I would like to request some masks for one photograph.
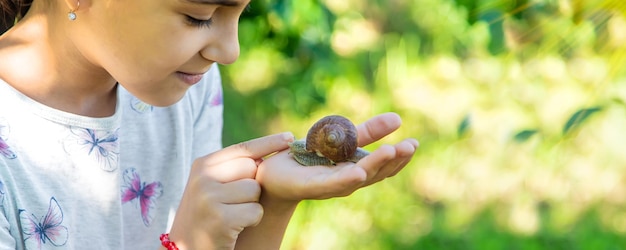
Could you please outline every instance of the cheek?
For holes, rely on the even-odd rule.
[[[197,52],[189,48],[193,47],[181,43],[182,39],[176,39],[176,36],[170,35],[178,33],[174,30],[160,29],[147,29],[142,26],[133,26],[115,30],[113,34],[104,36],[103,39],[109,38],[108,42],[99,53],[99,56],[103,62],[103,67],[113,76],[120,81],[124,79],[130,82],[145,81],[158,81],[176,71]]]
[[[169,69],[174,69],[185,61],[193,54],[185,47],[190,47],[182,44],[185,30],[180,28],[184,24],[177,24],[180,22],[176,16],[165,13],[161,13],[155,10],[158,14],[148,15],[144,13],[127,13],[116,15],[105,13],[104,16],[98,18],[99,23],[90,26],[97,27],[101,29],[92,31],[94,36],[101,42],[105,51],[101,51],[100,56],[105,58],[113,64],[121,64],[135,68],[136,67],[144,68],[148,70],[152,68],[157,71],[166,71]],[[128,16],[139,16],[131,20],[126,20]]]
[[[83,47],[92,56],[91,61],[95,62],[112,74],[133,76],[138,78],[153,77],[172,73],[197,53],[198,48],[188,43],[190,30],[179,13],[172,11],[169,5],[159,0],[133,0],[131,1],[94,1],[91,11],[84,19],[78,19],[77,22],[84,33],[77,33],[76,35],[85,36],[86,41],[82,43]]]

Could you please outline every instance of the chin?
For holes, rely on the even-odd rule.
[[[147,104],[157,107],[167,107],[175,104],[181,100],[189,89],[189,86],[183,85],[177,82],[172,85],[172,82],[154,81],[153,79],[154,84],[149,85],[144,83],[128,84],[129,85],[119,84],[135,97]]]

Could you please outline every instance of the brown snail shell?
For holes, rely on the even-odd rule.
[[[344,117],[336,115],[332,115],[330,116],[326,116],[315,123],[308,132],[306,139],[306,149],[310,152],[314,152],[318,155],[329,159],[334,162],[344,162],[354,156],[357,148],[357,133],[355,125],[351,121]]]
[[[367,151],[357,147],[357,131],[355,126],[351,121],[344,117],[335,115],[331,115],[321,119],[312,126],[307,135],[307,139],[297,140],[290,144],[290,152],[295,160],[301,164],[306,166],[321,165],[334,165],[339,162],[357,162],[362,158],[370,154]]]

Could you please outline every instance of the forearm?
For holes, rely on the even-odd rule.
[[[288,224],[297,206],[298,202],[294,201],[276,201],[261,194],[260,202],[264,209],[264,214],[262,220],[257,226],[245,228],[240,234],[237,240],[235,249],[242,250],[250,249],[269,250],[279,249]]]

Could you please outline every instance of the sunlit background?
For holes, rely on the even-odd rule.
[[[241,57],[234,65],[222,67],[225,83],[225,146],[274,132],[290,131],[303,138],[313,121],[329,114],[341,114],[359,123],[378,113],[393,111],[403,116],[403,128],[380,143],[394,143],[406,137],[418,138],[422,146],[413,160],[398,176],[356,192],[351,197],[300,203],[282,246],[286,249],[626,249],[626,26],[626,0],[413,0],[254,0],[240,22]]]

